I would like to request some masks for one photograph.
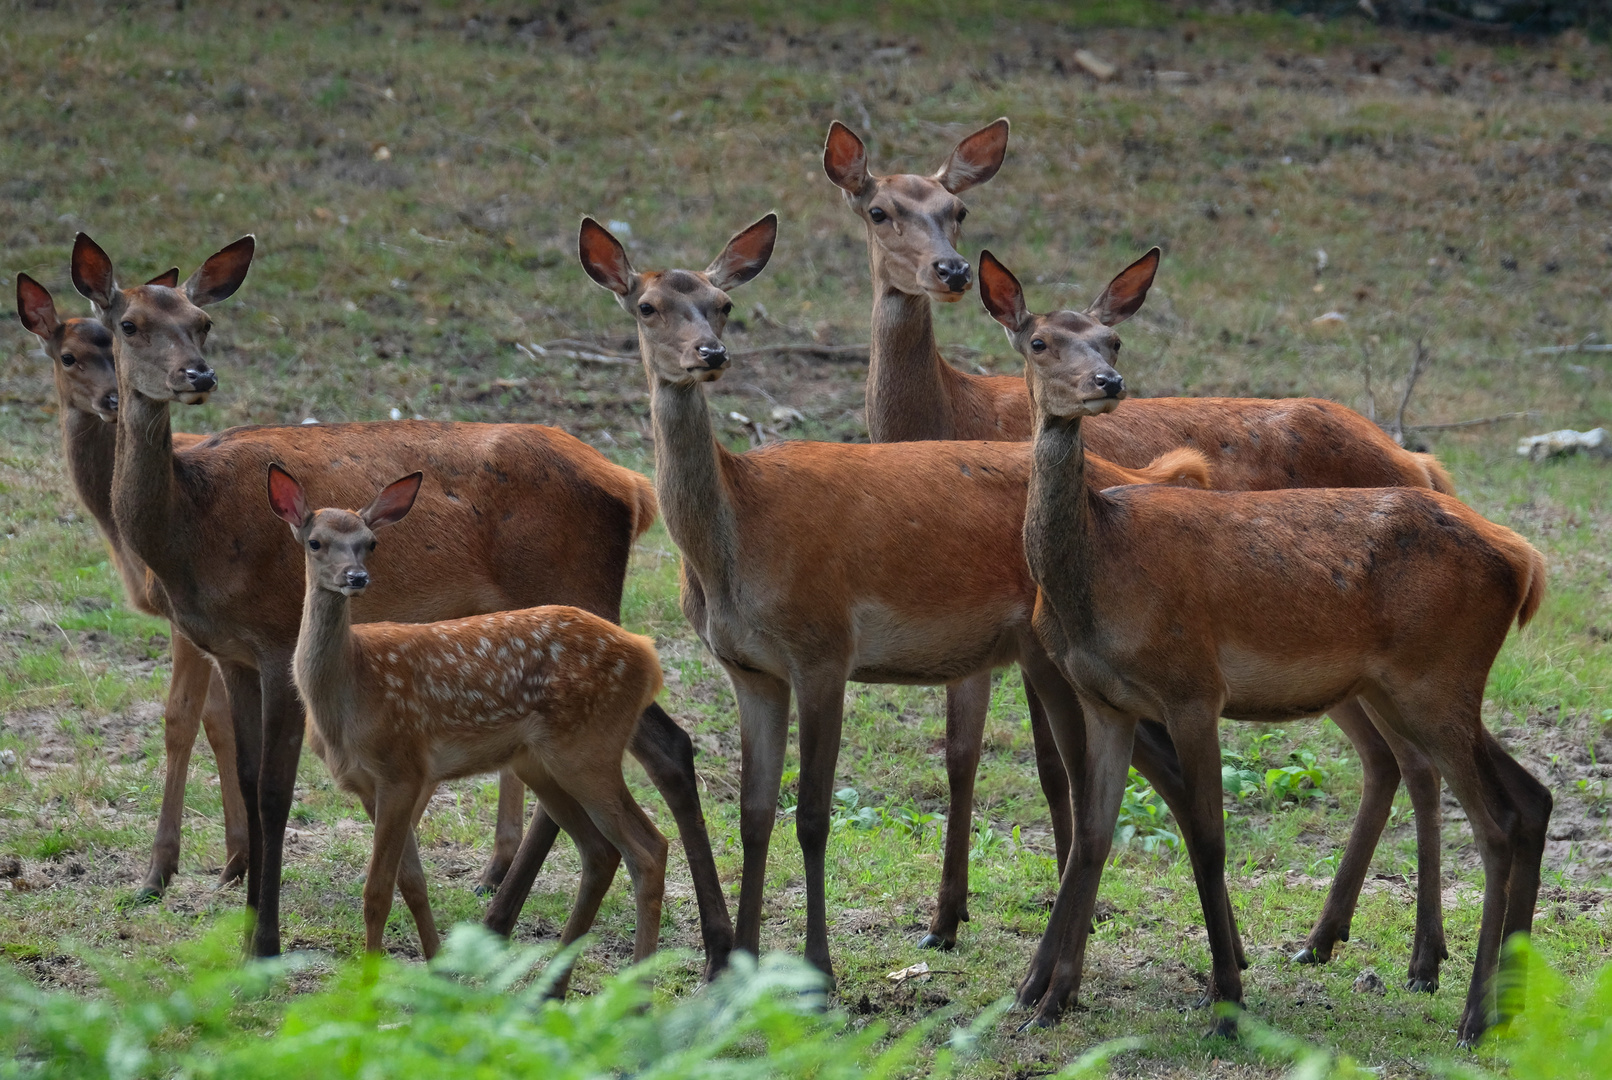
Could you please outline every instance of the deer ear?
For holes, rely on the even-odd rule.
[[[778,220],[776,213],[769,213],[731,238],[728,244],[706,270],[707,277],[716,288],[726,291],[751,280],[763,270],[771,257],[777,236]]]
[[[1010,126],[1009,121],[1004,117],[967,136],[956,145],[934,177],[949,193],[958,194],[976,185],[987,182],[996,175],[1004,160]]]
[[[16,280],[17,306],[20,321],[28,331],[43,339],[51,338],[60,326],[52,297],[46,289],[25,273],[19,273]]]
[[[620,296],[626,296],[636,288],[638,279],[620,242],[606,228],[590,217],[584,217],[580,227],[578,245],[579,259],[585,271],[596,283]]]
[[[988,250],[981,253],[979,271],[980,296],[989,314],[1013,335],[1023,328],[1030,317],[1024,301],[1022,287],[1014,275]]]
[[[408,514],[416,499],[423,481],[423,473],[418,471],[388,485],[367,508],[360,512],[361,519],[372,529],[394,524]]]
[[[234,294],[246,277],[255,251],[255,236],[248,234],[212,255],[185,283],[184,290],[192,303],[198,306],[206,306],[223,300]]]
[[[76,236],[71,262],[71,273],[73,282],[78,291],[102,309],[110,308],[118,289],[111,260],[101,247],[86,234],[81,232]]]
[[[170,288],[177,288],[179,280],[179,267],[173,267],[145,283],[150,286],[160,286]]]
[[[1104,291],[1088,309],[1088,313],[1104,325],[1114,326],[1131,317],[1142,307],[1156,274],[1161,256],[1161,249],[1155,247],[1115,277]]]
[[[268,472],[268,497],[270,505],[276,515],[296,529],[300,529],[306,525],[311,516],[307,506],[304,490],[300,483],[276,463],[271,463]]]
[[[832,122],[827,136],[823,157],[824,170],[832,182],[853,196],[862,194],[870,180],[866,162],[866,151],[862,140],[844,124],[836,120]]]

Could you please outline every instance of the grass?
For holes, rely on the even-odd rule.
[[[784,224],[775,264],[737,296],[733,344],[865,341],[868,299],[863,240],[817,164],[828,120],[841,117],[867,137],[875,170],[931,169],[956,137],[1003,113],[1015,123],[1006,167],[970,196],[964,252],[989,247],[1022,274],[1034,307],[1080,304],[1148,244],[1166,249],[1160,285],[1126,332],[1127,380],[1146,394],[1319,394],[1361,409],[1392,417],[1418,338],[1433,356],[1406,414],[1413,426],[1528,410],[1529,420],[1420,436],[1452,470],[1464,499],[1539,545],[1553,574],[1545,608],[1504,650],[1489,685],[1488,722],[1558,797],[1534,942],[1578,992],[1608,956],[1612,734],[1612,508],[1605,462],[1525,463],[1512,452],[1516,435],[1612,421],[1612,373],[1603,354],[1536,355],[1527,349],[1607,336],[1612,150],[1608,48],[1573,35],[1499,45],[1281,15],[1240,17],[1140,1],[1089,5],[889,5],[867,24],[847,5],[606,6],[393,10],[265,4],[173,10],[0,4],[3,269],[31,273],[80,314],[65,268],[73,231],[90,231],[131,277],[198,260],[244,231],[257,233],[260,255],[242,292],[215,311],[220,393],[175,417],[184,428],[407,416],[557,423],[634,468],[651,469],[643,377],[635,368],[529,360],[515,345],[575,336],[630,347],[627,320],[574,266],[574,226],[582,212],[629,223],[639,263],[704,265],[733,230],[776,207]],[[166,626],[127,611],[103,548],[65,481],[48,374],[19,327],[0,352],[0,742],[18,761],[0,774],[0,942],[33,979],[90,993],[100,984],[66,939],[132,958],[160,958],[241,900],[210,882],[224,855],[220,802],[209,751],[199,746],[186,803],[182,873],[160,905],[132,906],[160,796]],[[918,953],[939,873],[941,692],[930,688],[852,687],[837,787],[851,789],[829,848],[829,913],[843,1008],[900,1033],[948,1008],[974,1016],[1012,988],[1038,938],[1056,882],[1017,674],[1000,676],[980,776],[970,921],[953,956]],[[1415,861],[1408,801],[1401,795],[1347,944],[1320,970],[1287,962],[1316,915],[1358,799],[1359,766],[1341,733],[1326,723],[1225,726],[1226,754],[1256,782],[1227,806],[1232,895],[1251,955],[1247,999],[1255,1017],[1397,1076],[1423,1076],[1447,1057],[1476,932],[1479,872],[1464,821],[1445,819],[1449,961],[1436,997],[1404,993]],[[1133,1075],[1274,1075],[1258,1048],[1198,1042],[1207,951],[1187,866],[1139,789],[1127,819],[1140,827],[1106,874],[1081,1011],[1050,1032],[1018,1034],[1003,1020],[965,1075],[1035,1076],[1112,1036],[1144,1037],[1116,1066]],[[693,734],[721,873],[737,891],[738,739],[731,690],[677,609],[675,547],[658,524],[640,544],[626,592],[625,621],[661,644],[670,709]],[[284,930],[290,944],[346,957],[362,943],[358,900],[369,827],[313,760],[304,761],[288,856]],[[766,357],[741,364],[714,387],[717,415],[799,409],[789,437],[861,438],[861,365]],[[449,786],[431,806],[421,832],[439,922],[479,916],[471,887],[488,850],[495,789],[483,780]],[[767,947],[797,950],[804,932],[800,857],[784,814],[769,864]],[[609,896],[576,985],[591,992],[627,962],[632,908],[619,888]],[[1015,370],[999,330],[970,302],[937,311],[939,340],[973,349],[987,370]],[[523,941],[556,935],[577,879],[569,848],[542,877],[520,928]],[[665,944],[697,946],[693,901],[675,844]],[[656,995],[677,1000],[695,987],[698,965],[680,960],[662,971]],[[1077,47],[1117,62],[1120,80],[1097,85],[1071,65]],[[399,904],[387,943],[412,957],[412,931]],[[671,819],[634,765],[631,779],[666,832]],[[923,958],[938,972],[897,985],[884,976]],[[1385,997],[1351,991],[1368,966],[1389,984]],[[1330,309],[1346,317],[1329,332],[1310,321]]]

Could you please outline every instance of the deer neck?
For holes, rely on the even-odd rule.
[[[935,344],[931,305],[927,296],[905,293],[890,284],[875,246],[871,257],[874,294],[868,379],[866,391],[866,414],[870,438],[875,442],[954,439],[955,435],[941,368],[944,364]]]
[[[732,497],[726,481],[725,467],[734,456],[717,442],[704,392],[698,384],[670,385],[651,375],[651,407],[656,458],[656,492],[667,529],[682,551],[685,561],[708,593],[730,595],[738,549],[737,526]]]
[[[1099,563],[1093,500],[1098,497],[1087,487],[1086,464],[1080,420],[1039,416],[1033,441],[1031,474],[1024,531],[1026,557],[1034,578],[1052,604],[1068,633],[1089,633],[1094,626],[1092,574]]]
[[[112,510],[112,491],[118,424],[105,422],[93,414],[63,406],[61,423],[64,455],[70,480],[81,503],[91,515],[114,548],[120,546],[118,533]]]
[[[111,510],[117,531],[127,548],[156,573],[167,588],[182,582],[191,586],[191,564],[179,547],[187,516],[176,512],[175,503],[180,494],[176,476],[170,419],[170,402],[152,400],[125,384],[121,387],[116,439],[116,452],[111,487]]]
[[[308,580],[301,624],[293,659],[294,681],[322,737],[331,748],[338,748],[342,742],[343,723],[353,717],[356,705],[362,698],[359,692],[360,651],[356,636],[351,631],[350,598],[340,593],[321,588],[315,583],[315,569],[310,565],[306,570]]]

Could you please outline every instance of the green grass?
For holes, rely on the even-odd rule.
[[[1525,350],[1609,335],[1612,55],[1573,35],[1504,46],[1274,14],[1249,18],[1142,0],[1092,5],[888,5],[868,24],[851,5],[593,8],[456,10],[264,5],[146,9],[1,6],[0,241],[5,273],[30,272],[82,314],[65,271],[73,231],[89,230],[130,278],[198,260],[248,230],[260,251],[245,288],[217,310],[211,351],[223,385],[207,405],[175,412],[183,428],[406,416],[557,423],[640,471],[651,470],[644,378],[636,368],[530,360],[515,345],[576,336],[630,349],[631,324],[573,264],[579,215],[629,221],[640,265],[704,265],[733,230],[776,207],[784,225],[774,265],[736,298],[733,345],[866,340],[868,289],[862,236],[819,168],[822,133],[839,116],[867,136],[875,170],[932,169],[956,137],[1003,113],[1015,123],[1005,169],[968,197],[965,254],[989,246],[1023,277],[1032,306],[1078,305],[1149,244],[1167,257],[1147,309],[1126,327],[1127,380],[1145,394],[1318,394],[1361,409],[1392,417],[1418,337],[1433,355],[1407,411],[1413,425],[1532,410],[1529,420],[1424,436],[1475,508],[1523,533],[1547,555],[1551,588],[1536,622],[1508,642],[1492,674],[1486,719],[1558,798],[1535,939],[1577,994],[1608,957],[1612,737],[1612,471],[1587,458],[1534,466],[1513,454],[1516,435],[1612,421],[1612,371],[1603,354],[1533,355]],[[181,875],[160,905],[132,906],[160,797],[166,626],[128,611],[104,549],[66,482],[46,366],[19,327],[0,351],[0,742],[17,760],[0,772],[0,942],[35,980],[92,994],[101,980],[65,940],[136,958],[163,957],[241,899],[211,886],[224,855],[220,802],[209,751],[199,746],[187,793]],[[949,1009],[976,1016],[1014,986],[1042,929],[1056,880],[1018,675],[998,678],[978,787],[970,921],[952,956],[919,953],[939,874],[936,814],[945,812],[939,689],[853,686],[836,788],[851,789],[829,848],[829,912],[841,1003],[853,1020],[907,1031]],[[1257,782],[1227,805],[1232,897],[1254,963],[1246,978],[1252,1015],[1396,1076],[1424,1076],[1447,1057],[1474,941],[1480,872],[1464,820],[1444,821],[1449,959],[1436,997],[1402,992],[1416,855],[1407,799],[1399,798],[1347,945],[1321,970],[1288,962],[1316,916],[1359,797],[1359,761],[1330,722],[1225,727],[1224,748]],[[1046,1074],[1111,1036],[1145,1036],[1120,1071],[1173,1076],[1279,1073],[1258,1046],[1200,1044],[1206,947],[1188,868],[1139,788],[1126,818],[1139,827],[1106,876],[1080,1011],[1051,1032],[1019,1034],[1003,1019],[966,1076]],[[693,735],[720,872],[737,892],[739,744],[731,690],[678,609],[676,549],[658,523],[640,543],[624,599],[625,623],[661,644],[670,709]],[[360,880],[370,834],[358,808],[311,759],[303,763],[288,855],[284,933],[293,945],[347,957],[361,947]],[[863,438],[861,365],[765,357],[743,362],[713,388],[717,416],[799,409],[788,437]],[[421,837],[439,922],[478,917],[471,887],[487,854],[496,789],[490,780],[450,785],[428,811]],[[784,814],[768,872],[767,947],[798,950],[804,930],[800,855]],[[990,370],[1018,370],[998,329],[970,302],[937,311],[938,337]],[[592,993],[627,962],[632,910],[619,888],[608,899],[576,985]],[[568,909],[578,866],[563,844],[527,906],[521,939],[554,937]],[[675,843],[664,943],[696,948],[695,909]],[[662,969],[656,994],[672,1002],[694,990],[699,964],[684,957]],[[1117,62],[1121,79],[1101,85],[1073,72],[1076,47]],[[414,956],[413,930],[399,904],[386,940],[398,956]],[[634,765],[628,777],[668,834],[672,820]],[[923,958],[938,972],[898,986],[884,976]],[[1383,975],[1386,997],[1351,992],[1364,967]],[[1329,334],[1310,321],[1330,309],[1348,318]]]

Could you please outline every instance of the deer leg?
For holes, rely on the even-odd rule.
[[[192,643],[176,630],[171,630],[173,669],[164,717],[165,767],[163,793],[148,871],[137,895],[142,901],[159,898],[178,869],[189,761],[206,703],[208,686],[213,670],[211,662]]]
[[[940,894],[929,931],[920,942],[920,947],[949,950],[955,947],[959,921],[968,922],[967,900],[973,793],[981,751],[984,725],[990,702],[992,673],[988,670],[946,686],[947,717],[945,747],[949,799]]]
[[[1175,820],[1196,879],[1200,850],[1194,842],[1192,827],[1192,814],[1180,757],[1167,729],[1163,724],[1150,720],[1140,720],[1136,726],[1132,763],[1165,801]],[[1234,922],[1229,928],[1234,956],[1240,970],[1249,967],[1240,934]],[[1229,893],[1225,898],[1226,910],[1230,910]]]
[[[1235,942],[1236,931],[1225,880],[1224,798],[1222,788],[1218,733],[1218,705],[1212,704],[1187,709],[1166,720],[1181,763],[1188,811],[1192,823],[1189,841],[1195,852],[1193,866],[1211,949],[1210,1002],[1242,1003],[1242,986]],[[1218,1017],[1209,1035],[1236,1036],[1235,1016]]]
[[[432,792],[429,787],[424,790],[413,818],[398,870],[397,890],[402,894],[414,920],[420,938],[423,956],[430,961],[440,949],[440,941],[429,902],[427,885],[418,851],[417,824]],[[363,807],[373,825],[376,821],[376,804],[373,790],[359,794]]]
[[[1443,778],[1427,754],[1386,725],[1380,732],[1395,756],[1412,803],[1416,830],[1418,871],[1416,924],[1407,987],[1414,991],[1433,993],[1438,988],[1441,962],[1448,958],[1442,915],[1441,847],[1442,843],[1440,795]]]
[[[1321,913],[1302,950],[1291,959],[1302,964],[1320,964],[1330,961],[1336,942],[1348,940],[1352,917],[1373,854],[1392,807],[1402,774],[1391,747],[1353,697],[1329,710],[1329,716],[1351,741],[1363,767],[1363,792],[1351,833]]]
[[[824,973],[832,985],[833,974],[826,927],[826,848],[829,835],[834,778],[841,741],[845,687],[843,672],[815,672],[797,681],[796,691],[800,720],[800,751],[801,763],[796,830],[803,857],[806,883],[807,921],[806,959]]]
[[[1086,948],[1102,872],[1108,856],[1133,750],[1134,720],[1108,710],[1099,711],[1083,699],[1078,713],[1060,699],[1073,693],[1065,688],[1054,697],[1039,679],[1037,686],[1048,708],[1049,720],[1072,784],[1075,829],[1069,864],[1062,878],[1048,925],[1017,995],[1017,1006],[1035,1010],[1026,1026],[1049,1026],[1055,1023],[1066,1005],[1078,998]]]
[[[233,664],[222,664],[220,668],[229,701],[232,724],[235,732],[237,773],[247,817],[248,847],[248,866],[246,882],[246,903],[254,917],[247,931],[246,947],[251,954],[262,885],[264,840],[258,795],[263,753],[263,722],[261,681],[257,670]]]
[[[636,914],[634,960],[639,963],[655,952],[658,947],[664,891],[665,866],[668,847],[666,840],[653,825],[618,774],[614,792],[606,799],[591,799],[585,806],[594,823],[623,856],[634,890]]]
[[[246,875],[250,844],[246,810],[236,764],[238,752],[228,696],[220,672],[209,662],[209,680],[202,718],[203,731],[214,754],[218,770],[224,822],[226,860],[217,880],[220,887],[234,883]]]
[[[398,882],[401,862],[413,839],[413,825],[416,807],[423,803],[424,798],[417,785],[396,781],[377,786],[374,795],[374,834],[372,850],[363,887],[363,917],[365,929],[365,952],[380,953],[383,948],[384,932]]]
[[[1070,783],[1046,717],[1045,708],[1026,675],[1024,686],[1039,781],[1048,805],[1053,833],[1057,868],[1060,876],[1064,873],[1072,840],[1073,822]]]
[[[761,918],[768,849],[777,816],[779,794],[788,734],[789,684],[766,675],[728,669],[738,703],[741,732],[741,841],[743,852],[743,869],[734,946],[759,956]]]
[[[484,917],[484,926],[505,937],[510,936],[544,862],[560,832],[560,827],[538,802],[534,810],[532,820],[511,863],[507,874],[494,895]]]
[[[304,731],[304,716],[291,679],[289,656],[277,656],[266,662],[261,669],[263,758],[257,794],[262,841],[262,869],[252,953],[257,956],[272,956],[280,953],[279,906],[284,833],[294,795],[295,780]],[[238,740],[243,736],[238,725]]]
[[[651,704],[640,717],[628,749],[644,768],[666,802],[675,822],[694,886],[706,959],[705,979],[712,979],[727,966],[728,956],[734,945],[734,930],[716,866],[699,794],[692,739],[658,704]],[[785,714],[787,718],[787,687],[785,691]]]
[[[508,872],[523,838],[524,806],[525,786],[508,767],[499,772],[499,792],[493,853],[476,886],[476,895],[488,895],[497,891]]]
[[[1485,746],[1515,814],[1508,835],[1516,849],[1508,885],[1508,904],[1504,934],[1530,933],[1540,881],[1540,868],[1547,835],[1548,820],[1553,807],[1553,799],[1548,789],[1522,767],[1488,732],[1483,731]]]

